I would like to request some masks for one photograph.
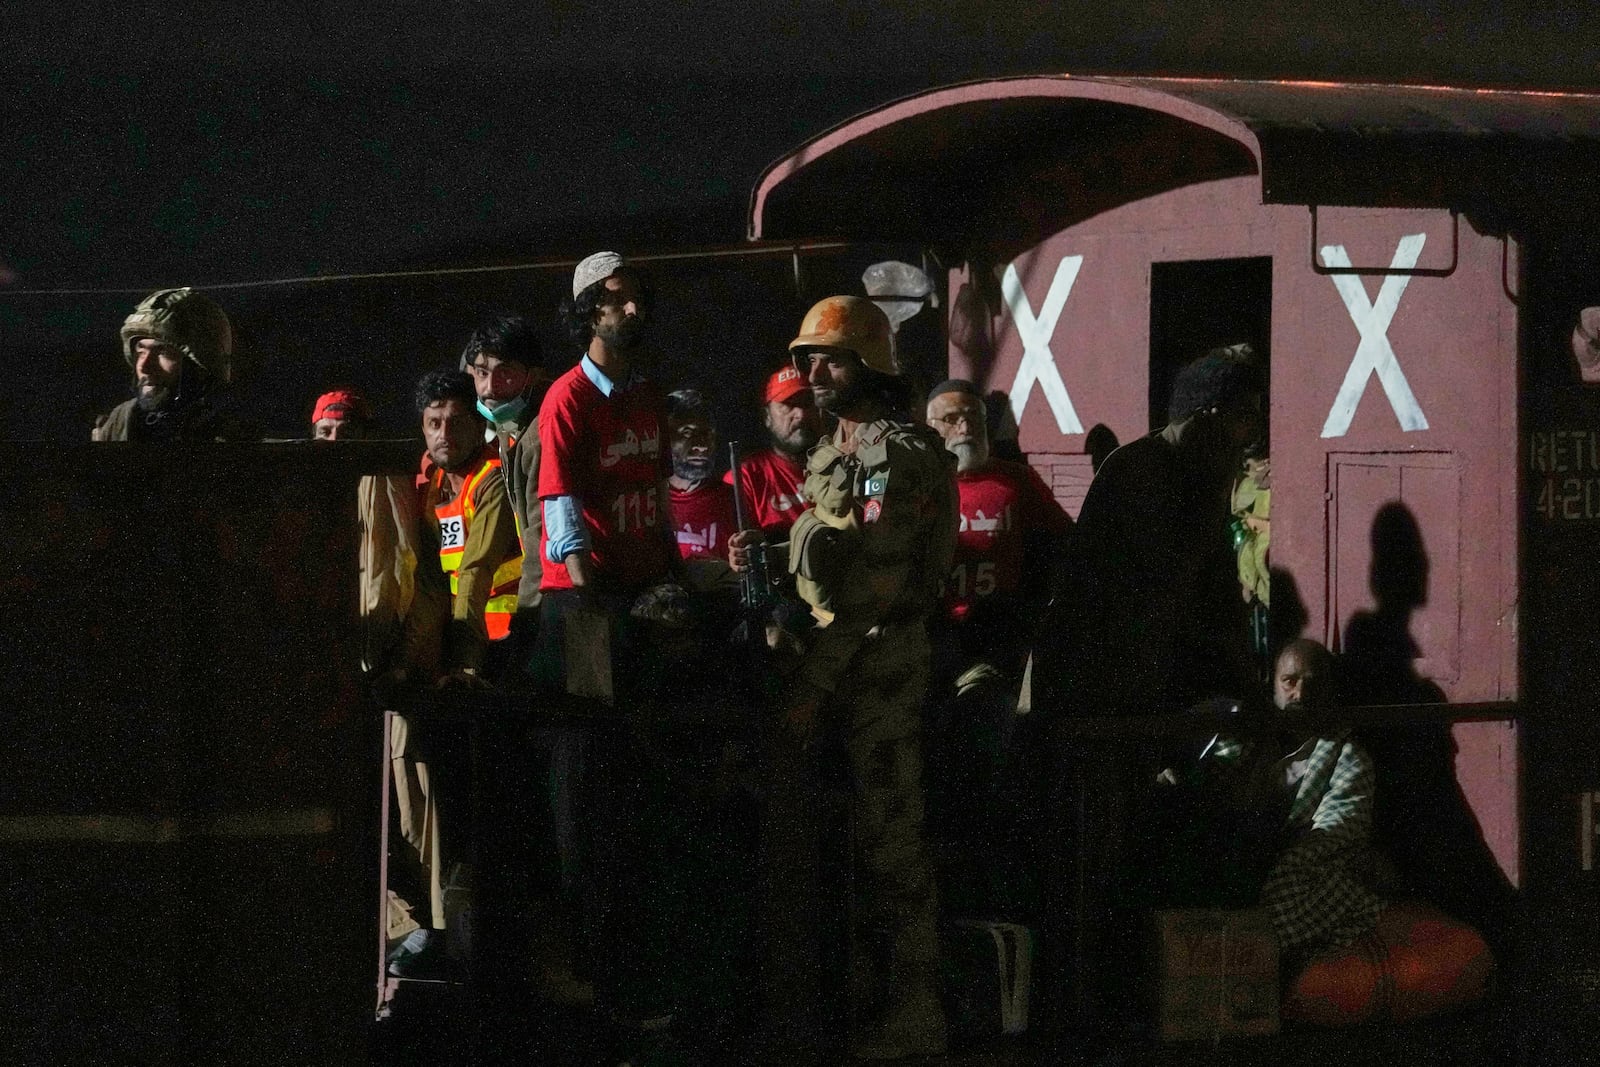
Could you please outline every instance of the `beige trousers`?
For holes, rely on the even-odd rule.
[[[446,928],[443,886],[444,871],[440,848],[438,798],[435,784],[430,782],[428,764],[406,757],[410,726],[404,716],[394,713],[390,718],[390,749],[391,773],[396,793],[396,811],[402,836],[416,851],[427,880],[432,928],[440,931]]]

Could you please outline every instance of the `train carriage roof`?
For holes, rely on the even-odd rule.
[[[941,242],[992,241],[1021,248],[1099,212],[1187,184],[1259,174],[1264,204],[1455,208],[1510,219],[1562,211],[1593,215],[1600,197],[1593,177],[1600,172],[1600,94],[1466,89],[1428,86],[1158,78],[1081,78],[1063,75],[985,80],[922,93],[871,111],[819,135],[766,169],[753,194],[748,233],[753,240],[827,236]]]

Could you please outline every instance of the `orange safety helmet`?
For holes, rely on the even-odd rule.
[[[816,303],[803,319],[798,336],[789,345],[791,357],[804,375],[808,369],[801,365],[801,357],[816,348],[843,348],[855,353],[869,369],[890,376],[898,376],[900,371],[893,352],[891,326],[885,313],[870,298],[854,296],[831,296]]]

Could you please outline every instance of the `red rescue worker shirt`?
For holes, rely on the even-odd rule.
[[[705,479],[689,491],[673,487],[670,492],[671,521],[681,559],[708,558],[726,560],[728,540],[734,530],[734,510],[731,486],[723,482]]]
[[[540,462],[538,488],[540,499],[569,495],[579,498],[590,541],[590,562],[596,579],[629,590],[666,578],[669,573],[669,548],[663,532],[667,517],[658,514],[658,487],[670,472],[670,456],[665,429],[665,403],[659,391],[648,382],[636,382],[607,396],[583,373],[581,362],[556,381],[545,396],[539,415]],[[572,588],[566,567],[552,564],[543,567],[542,590]],[[548,534],[541,529],[540,558],[547,561]]]
[[[740,486],[747,512],[746,522],[762,530],[768,541],[779,541],[787,539],[789,529],[807,507],[801,491],[805,478],[804,459],[796,460],[771,448],[744,457],[740,465]],[[724,475],[723,482],[731,487],[733,474],[731,470]]]
[[[1022,586],[1025,543],[1032,537],[1061,537],[1073,524],[1036,471],[1027,464],[993,459],[980,469],[957,473],[960,514],[955,558],[945,592],[946,612],[956,622],[966,617],[977,603],[991,597],[1018,595]]]

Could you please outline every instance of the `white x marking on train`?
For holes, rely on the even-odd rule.
[[[1076,434],[1084,432],[1055,363],[1050,343],[1065,304],[1078,274],[1083,256],[1064,256],[1059,264],[1039,314],[1035,317],[1014,264],[1007,266],[1002,279],[1002,296],[1011,312],[1025,350],[1010,390],[1010,403],[1015,421],[1020,426],[1027,401],[1036,383],[1041,386],[1061,434]]]
[[[1411,277],[1404,275],[1384,276],[1376,302],[1369,303],[1364,285],[1355,274],[1330,276],[1360,334],[1360,341],[1342,385],[1334,401],[1321,432],[1321,438],[1345,436],[1370,376],[1375,372],[1403,431],[1428,430],[1428,423],[1406,379],[1386,333]],[[1399,240],[1390,269],[1409,270],[1416,266],[1427,235],[1414,233]],[[1325,267],[1348,268],[1351,263],[1344,245],[1323,246],[1320,254]]]

